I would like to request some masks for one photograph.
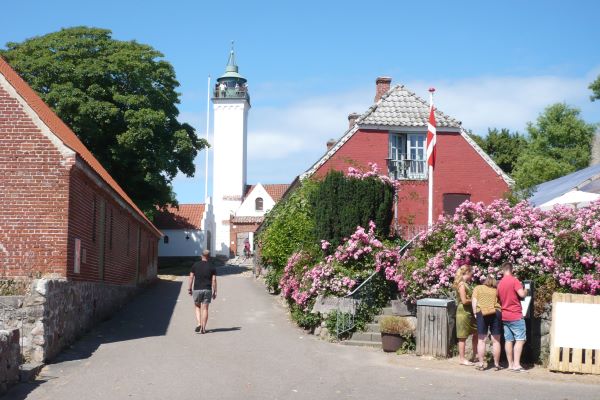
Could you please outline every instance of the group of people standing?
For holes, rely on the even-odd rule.
[[[526,328],[522,312],[521,299],[527,295],[527,291],[518,279],[513,276],[513,265],[507,262],[502,265],[503,277],[498,283],[494,275],[488,275],[483,283],[473,288],[471,284],[473,274],[471,266],[463,265],[457,271],[455,276],[454,287],[457,293],[458,303],[456,315],[456,325],[460,365],[475,366],[479,370],[485,369],[485,349],[487,336],[490,334],[492,341],[494,369],[500,371],[501,337],[504,333],[505,347],[509,370],[516,372],[526,372],[520,362],[522,352],[526,339]],[[466,341],[472,334],[473,352],[477,351],[477,362],[467,360],[465,356]]]

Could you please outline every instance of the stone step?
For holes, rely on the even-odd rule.
[[[382,309],[381,314],[382,315],[395,315],[393,308],[393,307],[389,306],[391,307],[386,307]]]
[[[350,340],[361,341],[369,341],[374,342],[381,343],[381,334],[379,333],[367,332],[357,332],[353,333]]]
[[[372,347],[370,348],[381,348],[381,343],[367,341],[349,340],[345,340],[347,341],[342,341],[341,344],[349,346]]]
[[[370,323],[366,325],[366,331],[369,332],[379,333],[380,332],[380,328],[379,323]]]

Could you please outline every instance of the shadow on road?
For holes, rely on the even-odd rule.
[[[241,329],[241,327],[233,327],[229,328],[222,328],[208,329],[207,328],[206,333],[216,333],[223,332],[240,331]]]
[[[56,357],[51,363],[56,363],[87,358],[92,355],[101,344],[138,339],[140,338],[165,335],[170,322],[173,311],[175,307],[182,283],[177,281],[160,280],[136,297],[110,319],[97,326],[79,340]]]
[[[182,282],[174,281],[160,280],[142,292],[109,319],[98,325],[69,347],[65,349],[48,364],[52,364],[89,358],[102,344],[156,336],[162,336],[166,334],[180,291]],[[7,393],[4,398],[14,400],[26,399],[29,393],[51,378],[47,376],[32,382],[18,384]]]

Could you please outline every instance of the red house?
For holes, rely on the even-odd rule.
[[[328,142],[328,150],[301,178],[325,176],[332,169],[344,171],[351,166],[367,169],[370,162],[377,163],[382,171],[402,183],[395,211],[395,224],[404,236],[412,236],[413,231],[422,229],[427,225],[428,189],[426,157],[426,139],[429,104],[402,85],[391,86],[391,78],[381,77],[376,80],[375,103],[361,115],[350,113],[348,129],[339,140]],[[459,121],[436,109],[437,132],[436,163],[434,173],[433,216],[438,216],[444,213],[451,213],[465,200],[489,202],[502,197],[508,192],[513,182],[469,136]]]
[[[66,278],[70,281],[87,281],[121,285],[134,285],[152,278],[156,275],[158,240],[161,234],[78,138],[4,60],[0,58],[0,278],[39,277]]]

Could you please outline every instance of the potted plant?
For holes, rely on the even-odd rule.
[[[413,328],[409,321],[405,318],[397,316],[384,316],[380,321],[380,330],[381,334],[383,351],[388,352],[395,352],[400,349],[407,336],[413,335]]]

